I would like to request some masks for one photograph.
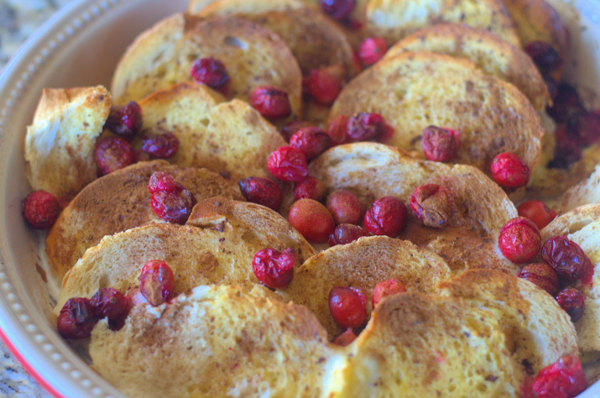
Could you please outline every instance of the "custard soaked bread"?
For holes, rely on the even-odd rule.
[[[336,101],[329,116],[329,122],[337,115],[342,114],[349,117],[359,112],[372,112],[381,114],[396,131],[386,143],[424,158],[421,138],[423,129],[431,125],[443,126],[458,130],[460,143],[454,162],[475,166],[489,174],[491,160],[501,152],[512,152],[525,161],[532,171],[540,159],[542,137],[544,133],[539,116],[528,100],[516,87],[497,78],[486,74],[470,61],[449,56],[423,52],[412,53],[406,52],[381,61],[360,75],[345,87]]]
[[[536,66],[528,55],[520,49],[503,40],[499,37],[488,31],[459,24],[439,24],[419,31],[403,39],[388,50],[385,57],[392,57],[404,52],[413,52],[424,51],[449,55],[456,57],[469,59],[485,72],[513,84],[526,96],[537,111],[543,111],[550,102],[550,97],[546,83]]]

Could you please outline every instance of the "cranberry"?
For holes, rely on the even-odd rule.
[[[254,255],[252,266],[254,274],[259,281],[266,286],[273,289],[285,287],[291,283],[294,275],[294,266],[296,259],[296,255],[293,249],[289,248],[280,252],[272,248],[268,248],[259,251]]]
[[[391,279],[389,280],[377,283],[373,290],[372,301],[372,308],[374,309],[381,300],[386,296],[394,295],[399,293],[403,293],[407,291],[406,286],[402,282],[395,279]]]
[[[380,139],[383,135],[386,129],[386,124],[384,119],[380,114],[374,113],[362,113],[362,112],[353,116],[348,120],[347,129],[348,136],[353,142],[376,140]]]
[[[335,117],[329,125],[327,132],[331,139],[333,147],[334,146],[342,144],[347,143],[349,138],[347,134],[348,118],[344,115],[339,114]]]
[[[417,188],[411,195],[410,200],[410,206],[414,216],[418,219],[426,226],[434,228],[442,228],[448,225],[453,209],[452,199],[447,191],[436,184],[427,184]]]
[[[29,225],[36,229],[45,229],[51,227],[55,222],[61,211],[61,207],[59,201],[55,196],[42,190],[38,190],[30,193],[22,202],[22,212],[23,216]]]
[[[272,86],[259,86],[252,90],[249,101],[252,106],[263,116],[268,119],[278,119],[288,117],[291,113],[291,107],[288,95],[288,93]]]
[[[359,239],[359,238],[368,236],[367,232],[360,227],[356,225],[348,224],[339,224],[334,230],[331,234],[329,238],[329,243],[330,247],[338,245],[343,245],[348,244]]]
[[[593,265],[587,256],[578,244],[570,240],[564,236],[555,236],[547,240],[544,244],[541,251],[542,259],[553,268],[559,277],[567,283],[575,282],[581,279],[585,285],[590,283],[594,272]]]
[[[126,105],[122,106],[113,106],[108,117],[104,127],[110,131],[128,140],[130,140],[139,132],[142,127],[143,121],[142,114],[142,110],[138,103],[131,101]]]
[[[105,175],[135,163],[137,159],[135,152],[131,145],[123,139],[115,136],[112,136],[99,140],[96,144],[94,152],[94,157],[97,164],[101,170],[103,175]]]
[[[525,47],[525,51],[532,59],[537,66],[544,72],[550,72],[560,66],[561,60],[557,51],[548,43],[540,41],[535,41],[530,43]]]
[[[551,108],[548,108],[549,115],[558,123],[565,123],[571,116],[581,113],[585,113],[586,111],[582,103],[577,91],[573,86],[563,83],[558,86],[558,93]]]
[[[359,47],[358,53],[361,61],[364,66],[369,66],[375,63],[381,59],[386,53],[388,48],[386,43],[384,39],[376,37],[374,38],[367,38],[362,41]]]
[[[240,180],[239,184],[241,192],[247,201],[265,206],[273,210],[277,211],[281,205],[283,198],[282,192],[278,185],[269,179],[257,177],[248,177],[248,178]]]
[[[338,96],[342,89],[343,85],[343,68],[341,74],[337,69],[332,69],[336,67],[335,65],[330,67],[312,70],[308,76],[306,88],[310,96],[318,103],[327,106],[332,104]]]
[[[308,177],[307,179],[300,183],[296,186],[294,192],[295,200],[297,201],[301,199],[312,199],[316,201],[321,202],[325,199],[326,192],[326,188],[323,182],[313,177]]]
[[[379,199],[373,203],[372,207],[366,211],[364,218],[364,226],[367,231],[375,235],[385,235],[394,237],[398,235],[406,225],[407,215],[406,205],[400,200],[394,197],[385,197]]]
[[[530,170],[527,164],[515,154],[507,152],[498,155],[492,160],[491,169],[492,176],[497,183],[503,187],[510,188],[515,188],[523,186],[527,184],[530,176]]]
[[[170,175],[164,172],[154,172],[149,180],[149,191],[151,194],[159,192],[176,193],[178,189],[178,186]]]
[[[517,210],[520,217],[525,217],[533,221],[540,230],[546,226],[553,220],[557,217],[557,213],[551,209],[542,202],[538,200],[531,200],[525,202],[518,206]]]
[[[568,288],[563,290],[556,296],[556,300],[564,311],[568,313],[573,323],[580,319],[583,315],[585,307],[585,296],[578,290],[574,288]]]
[[[524,263],[529,262],[535,258],[540,251],[541,243],[541,236],[537,227],[533,222],[526,218],[520,217],[509,220],[501,230],[498,243],[500,250],[505,257],[511,261],[517,263]]]
[[[312,160],[331,147],[331,139],[323,130],[317,127],[306,127],[299,130],[290,140],[290,146],[299,150],[303,153],[308,161]]]
[[[347,329],[346,331],[337,337],[336,338],[333,343],[340,346],[347,346],[353,342],[357,337],[355,333],[351,329]]]
[[[524,266],[517,276],[534,284],[546,291],[553,296],[557,296],[559,289],[559,283],[557,273],[549,266],[542,263],[538,263],[536,264],[531,264]]]
[[[434,126],[429,126],[423,130],[422,145],[425,156],[428,160],[442,162],[451,161],[457,153],[459,145],[459,135],[458,131]]]
[[[113,288],[102,288],[93,296],[90,302],[95,314],[99,318],[103,318],[107,317],[110,323],[116,323],[126,318],[130,309],[130,301],[124,294]]]
[[[344,189],[339,189],[330,194],[327,199],[326,206],[332,215],[337,225],[338,224],[353,224],[358,225],[363,217],[365,212],[365,208],[356,195],[349,191]]]
[[[151,203],[152,208],[159,217],[168,222],[182,225],[186,223],[196,202],[195,197],[185,188],[181,186],[177,186],[176,192],[159,191],[152,194]]]
[[[315,243],[323,243],[327,242],[330,235],[335,228],[335,223],[327,208],[320,203],[311,199],[301,199],[293,204],[288,215],[288,220],[293,227],[297,230],[309,241]]]
[[[175,282],[173,273],[171,269],[164,261],[156,260],[151,260],[146,263],[142,269],[140,277],[140,290],[142,294],[151,305],[158,306],[174,297],[174,284]]]
[[[268,169],[275,177],[281,180],[295,182],[303,181],[308,175],[308,166],[306,158],[303,152],[295,148],[287,146],[284,146],[271,153],[268,160]]]
[[[351,13],[355,5],[355,0],[319,0],[320,8],[333,19],[339,21],[346,19]]]
[[[348,287],[335,287],[331,289],[329,296],[329,309],[335,321],[343,328],[355,328],[361,325],[365,322],[367,315],[366,307],[367,297],[365,293],[359,289]]]
[[[301,129],[307,127],[314,127],[309,122],[303,121],[293,121],[289,123],[282,127],[282,129],[281,133],[287,142],[289,142],[292,136]]]
[[[600,140],[600,118],[597,114],[585,112],[574,115],[570,118],[569,118],[566,126],[567,130],[565,132],[571,141],[574,139],[580,147],[586,147],[591,145]]]
[[[95,315],[94,310],[88,298],[76,298],[67,299],[67,301],[61,310],[57,320],[57,328],[62,337],[69,339],[82,339],[90,337],[92,330],[98,321],[98,319]]]
[[[547,168],[568,169],[573,164],[579,161],[582,157],[582,150],[575,138],[570,136],[568,126],[564,124],[557,127],[554,134],[555,136],[556,145],[554,151],[554,158],[547,164]]]
[[[196,81],[214,89],[217,89],[221,88],[227,84],[229,80],[229,75],[223,63],[217,59],[211,58],[201,58],[203,59],[198,59],[192,64],[191,73],[192,78]]]
[[[542,369],[534,379],[532,386],[533,393],[535,398],[573,398],[586,389],[586,378],[580,362],[577,357],[569,355],[565,355],[556,362]]]
[[[143,140],[143,142],[141,150],[149,154],[154,158],[163,159],[169,158],[175,155],[179,147],[179,141],[177,137],[171,133],[167,133],[159,135],[154,135],[147,137]]]

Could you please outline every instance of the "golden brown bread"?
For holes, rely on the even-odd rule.
[[[50,267],[59,281],[64,275],[83,255],[87,249],[98,244],[105,235],[112,235],[154,220],[160,220],[150,205],[151,196],[148,190],[149,177],[155,172],[160,171],[166,172],[190,191],[198,201],[214,196],[224,196],[234,199],[243,200],[242,196],[232,187],[230,183],[217,174],[205,169],[189,168],[179,168],[161,160],[138,163],[109,174],[97,180],[82,190],[62,212],[46,238],[46,252]]]
[[[401,40],[388,50],[385,57],[390,57],[405,52],[413,52],[424,51],[450,55],[456,57],[469,59],[486,73],[497,77],[516,86],[526,96],[537,111],[543,111],[551,101],[546,83],[531,59],[525,52],[488,31],[461,24],[439,24],[421,30]]]
[[[457,163],[472,165],[479,168],[489,175],[491,161],[498,154],[504,152],[514,152],[533,169],[538,163],[541,151],[541,143],[544,133],[539,116],[528,100],[516,87],[497,78],[486,74],[470,61],[449,56],[423,52],[412,53],[407,52],[380,61],[348,84],[337,99],[329,116],[329,122],[338,114],[351,116],[359,112],[373,112],[381,114],[396,131],[387,143],[424,159],[421,136],[423,129],[430,125],[449,127],[459,131],[460,143],[457,155],[453,160]]]
[[[557,210],[558,214],[563,214],[585,204],[589,204],[600,203],[600,167],[596,166],[595,170],[587,180],[581,182],[577,185],[572,187],[565,192],[561,198],[559,206]]]
[[[25,142],[25,159],[27,163],[26,175],[34,190],[44,190],[60,198],[71,199],[82,189],[97,178],[98,170],[93,154],[96,141],[101,134],[112,105],[112,96],[103,86],[65,89],[44,89],[34,117],[32,125],[28,127]]]

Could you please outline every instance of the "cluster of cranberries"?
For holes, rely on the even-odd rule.
[[[148,188],[151,195],[151,205],[156,214],[165,221],[182,225],[186,223],[196,202],[194,195],[179,183],[175,182],[171,176],[164,172],[155,172],[150,178]]]

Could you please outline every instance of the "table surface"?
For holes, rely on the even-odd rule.
[[[74,0],[0,0],[0,72],[11,57],[31,33],[60,8]],[[0,396],[8,398],[51,398],[51,396],[36,383],[12,356],[1,342],[0,344]]]

